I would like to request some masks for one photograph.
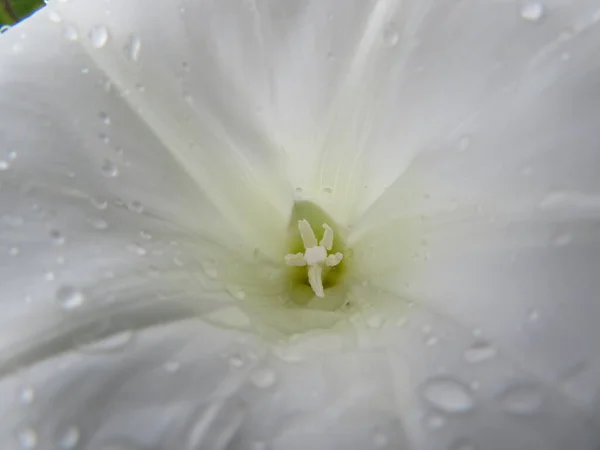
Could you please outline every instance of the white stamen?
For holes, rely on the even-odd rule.
[[[317,240],[311,226],[307,220],[303,219],[298,222],[298,227],[305,249],[305,253],[289,254],[285,255],[284,259],[286,264],[292,266],[308,266],[308,280],[311,287],[318,297],[324,297],[324,291],[322,278],[323,266],[333,267],[339,264],[343,258],[343,254],[339,252],[328,255],[328,251],[332,250],[334,234],[332,229],[328,224],[323,224],[324,234],[319,244],[317,244]]]

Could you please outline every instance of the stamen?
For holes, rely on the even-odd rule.
[[[324,297],[324,292],[322,276],[323,270],[323,266],[333,267],[339,264],[343,258],[343,253],[327,254],[333,247],[334,234],[332,229],[328,224],[323,224],[324,234],[318,245],[313,229],[307,220],[303,219],[298,221],[298,227],[305,249],[305,253],[288,254],[284,256],[285,263],[290,266],[308,266],[308,281],[316,296],[320,297]]]

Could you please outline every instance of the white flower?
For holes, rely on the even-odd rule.
[[[33,17],[0,36],[0,312],[0,448],[124,450],[466,449],[596,450],[600,441],[600,299],[600,176],[599,6],[596,0],[454,0],[173,0],[55,0]]]

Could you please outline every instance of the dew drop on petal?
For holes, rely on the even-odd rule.
[[[99,115],[99,117],[101,120],[105,125],[109,125],[111,124],[111,120],[109,116],[106,112],[100,112]]]
[[[65,310],[73,310],[78,308],[82,306],[85,301],[85,297],[83,293],[79,290],[72,286],[65,285],[59,288],[56,293],[56,300],[59,306]]]
[[[384,28],[383,35],[383,40],[385,44],[390,47],[394,47],[399,41],[400,35],[396,25],[394,24],[389,24]]]
[[[26,387],[21,391],[19,396],[21,403],[28,405],[32,404],[35,400],[35,390],[29,387]]]
[[[51,230],[50,233],[50,237],[52,241],[55,245],[62,245],[64,244],[66,240],[64,236],[57,230]]]
[[[68,428],[60,438],[58,444],[59,450],[71,450],[75,448],[79,442],[80,438],[80,433],[77,427],[72,426]]]
[[[29,427],[25,427],[18,431],[18,439],[21,449],[22,450],[32,450],[37,448],[38,442],[38,437],[37,433],[33,428]]]
[[[92,27],[89,33],[89,38],[91,43],[94,48],[98,49],[104,47],[108,41],[109,37],[109,33],[107,28],[103,25],[97,25]]]
[[[425,418],[425,423],[428,429],[433,430],[438,430],[442,428],[443,428],[446,423],[446,419],[442,416],[437,414],[434,414],[429,416]]]
[[[276,376],[273,370],[265,368],[255,371],[251,376],[251,380],[254,385],[260,388],[264,389],[273,386],[276,380]]]
[[[529,415],[535,413],[540,409],[543,400],[540,391],[532,384],[518,384],[510,387],[501,393],[499,400],[502,407],[506,412],[519,415]]]
[[[141,43],[140,39],[137,35],[133,34],[128,37],[127,43],[125,47],[125,53],[127,57],[131,62],[138,63],[141,50]]]
[[[474,400],[468,388],[461,383],[451,378],[438,378],[428,381],[425,385],[422,394],[424,398],[429,404],[443,412],[450,413],[464,413],[470,411],[474,406]]]
[[[496,351],[494,347],[487,343],[483,342],[477,342],[465,351],[463,355],[465,361],[472,363],[480,363],[492,359],[496,355]]]
[[[541,2],[533,1],[528,1],[522,5],[520,12],[521,18],[527,21],[531,22],[535,22],[539,21],[542,17],[544,13],[544,6]]]
[[[169,361],[164,364],[164,368],[166,372],[171,373],[175,373],[179,371],[181,366],[179,362],[177,361]]]
[[[104,230],[108,228],[108,224],[104,219],[98,218],[89,218],[88,221],[92,227],[98,230]]]
[[[462,136],[459,140],[458,147],[459,151],[463,151],[467,150],[470,144],[470,138],[467,136]]]
[[[113,178],[119,175],[119,170],[115,164],[108,160],[105,160],[102,165],[101,167],[101,171],[104,176],[108,178]]]
[[[57,11],[51,10],[48,12],[48,16],[49,20],[55,23],[59,23],[63,20],[62,19],[60,15]]]
[[[66,24],[63,29],[63,37],[69,41],[75,41],[79,40],[79,32],[76,26],[71,24]]]
[[[572,242],[573,238],[573,236],[569,233],[563,233],[556,235],[552,240],[552,244],[557,247],[563,247],[568,245]]]
[[[228,293],[234,297],[239,300],[243,300],[244,299],[246,295],[245,291],[241,288],[237,286],[233,285],[227,285],[225,288]]]
[[[81,350],[85,352],[96,353],[110,352],[119,351],[128,346],[133,340],[134,336],[134,332],[130,330],[126,330],[107,337],[101,340],[85,345]]]
[[[133,212],[137,213],[141,213],[144,211],[144,207],[142,203],[140,201],[134,200],[135,201],[131,201],[128,205],[128,209]]]
[[[10,165],[8,161],[4,160],[0,160],[0,171],[5,171],[9,169],[10,167]]]

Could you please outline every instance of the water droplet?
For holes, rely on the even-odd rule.
[[[228,293],[234,297],[239,300],[243,300],[245,298],[246,294],[244,290],[238,286],[232,285],[227,285],[225,288]]]
[[[141,48],[141,42],[138,36],[134,35],[130,35],[128,39],[127,43],[125,47],[125,52],[128,59],[132,62],[137,63],[139,59]]]
[[[101,340],[87,344],[82,347],[82,351],[87,352],[96,353],[111,352],[121,350],[129,345],[133,340],[135,333],[130,330],[126,330],[107,337]]]
[[[85,301],[85,297],[82,292],[72,286],[62,286],[57,290],[56,295],[56,299],[61,308],[68,310],[73,310],[78,308],[82,306]]]
[[[458,147],[459,151],[463,151],[467,150],[470,144],[470,138],[467,136],[462,136],[459,140],[459,145]]]
[[[232,367],[239,368],[243,366],[244,364],[244,362],[240,355],[234,355],[229,358],[229,362]]]
[[[425,345],[429,347],[433,346],[437,344],[439,340],[438,339],[436,336],[429,336],[425,341]]]
[[[513,414],[524,415],[532,414],[539,410],[542,404],[542,398],[541,394],[534,384],[519,384],[510,387],[500,395],[500,403],[505,411]]]
[[[9,254],[12,256],[16,256],[20,253],[20,249],[18,247],[14,246],[9,249]]]
[[[131,252],[136,254],[139,256],[146,256],[148,252],[145,248],[139,245],[135,244],[131,244],[127,246],[127,249]]]
[[[98,230],[104,230],[108,228],[108,224],[104,219],[98,218],[89,218],[88,221],[92,227]]]
[[[101,167],[101,171],[104,176],[109,178],[113,178],[119,175],[119,171],[116,165],[110,161],[109,160],[105,160],[102,165]]]
[[[552,240],[553,245],[558,246],[556,247],[561,247],[569,245],[572,241],[573,240],[573,236],[569,233],[563,233],[556,235]]]
[[[92,27],[89,33],[89,38],[91,43],[93,47],[97,49],[101,48],[107,44],[109,37],[109,33],[107,28],[103,25],[97,25]]]
[[[34,429],[30,427],[22,428],[18,433],[18,440],[22,450],[31,450],[36,448],[38,443],[38,438],[37,433]]]
[[[544,13],[544,7],[542,3],[538,2],[526,2],[521,8],[520,12],[521,18],[527,21],[536,22],[540,20]]]
[[[432,430],[438,430],[444,427],[446,420],[443,416],[436,414],[432,415],[431,415],[426,418],[425,423],[428,428]]]
[[[10,25],[3,25],[1,26],[0,27],[0,34],[2,34],[8,31],[11,27]]]
[[[34,402],[35,398],[35,392],[33,388],[27,387],[22,390],[19,397],[21,402],[22,403],[28,405],[32,404]]]
[[[203,262],[201,264],[204,271],[207,276],[212,279],[217,279],[218,275],[218,270],[209,262]]]
[[[383,40],[385,44],[390,47],[394,47],[399,41],[400,35],[398,30],[395,24],[388,24],[385,28],[383,32]]]
[[[276,381],[276,376],[273,370],[264,368],[256,371],[251,375],[251,380],[254,385],[258,387],[263,389],[271,387]]]
[[[9,169],[10,167],[10,165],[8,161],[4,160],[0,160],[0,171],[5,171]]]
[[[47,271],[44,275],[45,280],[50,282],[55,281],[56,277],[55,273],[51,271]]]
[[[144,207],[142,203],[140,201],[134,200],[135,201],[131,201],[128,205],[128,209],[133,212],[137,213],[141,213],[144,211]]]
[[[99,116],[101,120],[105,125],[109,125],[111,124],[111,120],[109,116],[106,112],[101,112],[100,111]]]
[[[528,321],[533,322],[537,322],[539,319],[540,315],[538,310],[536,309],[531,309],[528,313],[527,317]]]
[[[48,16],[49,20],[55,23],[59,23],[63,20],[62,19],[60,15],[57,11],[51,10],[48,12]]]
[[[58,445],[60,450],[70,450],[76,447],[79,442],[80,438],[80,433],[77,427],[72,426],[67,429],[60,439]]]
[[[50,233],[50,237],[52,241],[55,245],[62,245],[64,244],[66,240],[64,236],[57,230],[51,230]]]
[[[169,361],[165,363],[164,368],[168,373],[174,373],[180,370],[181,364],[177,361]]]
[[[68,24],[64,26],[63,30],[63,34],[64,38],[70,41],[75,41],[79,40],[79,32],[75,25],[69,24]]]
[[[332,187],[324,186],[326,187],[322,187],[321,190],[322,196],[325,201],[331,201],[333,197],[333,189]]]
[[[151,240],[152,238],[152,234],[147,231],[143,230],[139,232],[141,238],[145,240]]]
[[[474,406],[474,400],[468,388],[461,383],[450,378],[438,378],[429,381],[425,386],[422,394],[426,401],[436,408],[447,413],[464,413],[470,411]]]
[[[463,356],[465,360],[470,363],[480,363],[493,358],[496,354],[496,350],[492,346],[487,343],[483,342],[477,342],[465,351]]]

